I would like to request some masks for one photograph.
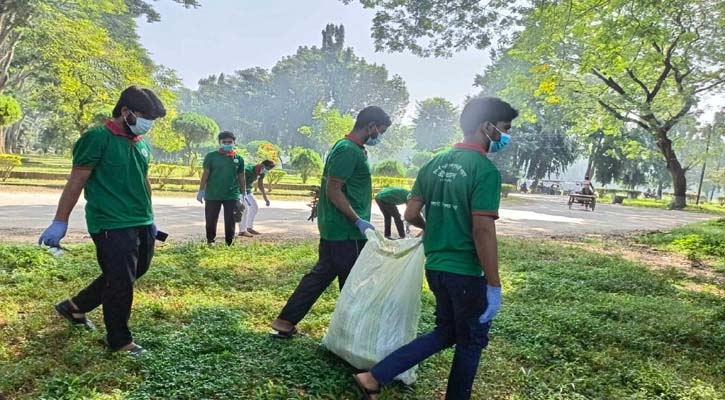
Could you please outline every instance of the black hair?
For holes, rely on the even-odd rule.
[[[228,131],[223,131],[219,133],[218,137],[218,141],[222,141],[221,140],[230,138],[234,140],[236,140],[236,138],[234,134],[232,132]]]
[[[368,126],[373,123],[377,126],[385,126],[387,127],[391,125],[391,120],[387,113],[379,107],[375,106],[368,106],[361,110],[358,115],[353,129],[359,129],[364,128]]]
[[[502,121],[509,122],[518,117],[518,111],[508,103],[496,97],[481,97],[470,100],[465,106],[460,117],[460,126],[466,136],[474,135],[481,124],[487,121],[495,124]]]
[[[152,119],[162,118],[167,114],[163,104],[154,92],[149,89],[133,85],[127,88],[122,92],[118,101],[112,113],[113,118],[117,118],[121,116],[121,109],[125,107],[134,112],[139,112]]]
[[[275,167],[277,165],[271,160],[267,159],[263,161],[260,163],[266,167],[266,168],[271,169]]]

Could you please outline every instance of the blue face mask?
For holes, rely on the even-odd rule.
[[[382,141],[381,135],[377,129],[376,127],[376,132],[379,134],[374,138],[371,136],[366,140],[365,145],[372,146],[374,146],[378,144]]]
[[[269,172],[268,169],[264,168],[261,170],[261,174],[263,174],[263,175],[268,173]]]
[[[231,152],[234,148],[234,144],[222,144],[218,147],[222,150],[226,152]]]
[[[491,153],[495,153],[500,151],[504,149],[510,141],[510,135],[502,132],[497,128],[493,127],[500,133],[501,137],[499,141],[494,141],[487,135],[490,141],[488,152]]]
[[[136,117],[136,122],[133,126],[129,124],[125,117],[124,118],[127,125],[131,131],[134,135],[143,135],[149,132],[153,125],[153,120],[143,118],[137,116],[132,112],[131,114]]]

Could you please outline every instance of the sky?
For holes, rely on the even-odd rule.
[[[284,56],[293,55],[299,46],[321,46],[321,32],[328,23],[343,24],[345,28],[345,45],[354,48],[356,54],[371,62],[385,65],[390,73],[399,75],[405,80],[411,99],[406,118],[411,118],[416,101],[432,97],[443,97],[461,106],[466,96],[479,91],[472,86],[475,75],[483,72],[490,59],[487,51],[474,50],[460,53],[450,58],[421,58],[408,53],[376,53],[370,31],[374,10],[364,10],[357,1],[347,6],[337,0],[201,0],[202,7],[188,10],[169,0],[153,3],[163,20],[151,24],[139,19],[139,31],[142,43],[150,53],[153,60],[177,71],[187,87],[196,89],[198,80],[211,74],[226,73],[257,66],[270,68]]]

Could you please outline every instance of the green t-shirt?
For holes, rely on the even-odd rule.
[[[73,148],[73,165],[77,167],[93,168],[90,176],[84,187],[84,196],[87,202],[85,209],[88,232],[95,234],[101,231],[149,225],[153,223],[153,213],[151,203],[151,195],[146,181],[151,152],[147,143],[143,140],[135,141],[123,136],[114,135],[107,126],[101,125],[88,130],[78,139]]]
[[[246,184],[246,193],[252,193],[254,183],[258,181],[260,177],[266,176],[265,174],[261,174],[261,168],[260,170],[260,174],[258,174],[256,169],[256,165],[252,164],[244,167],[245,174]]]
[[[380,190],[375,197],[378,200],[383,203],[396,205],[405,204],[407,200],[410,193],[407,189],[398,187],[388,187]]]
[[[476,251],[472,231],[472,219],[474,215],[485,215],[497,219],[500,199],[501,177],[499,172],[480,147],[459,143],[452,149],[435,157],[420,169],[410,197],[422,200],[425,205],[426,228],[423,239],[427,259],[426,269],[480,277],[483,273]]]
[[[234,200],[240,197],[240,190],[237,178],[238,174],[244,172],[244,160],[240,155],[230,156],[217,151],[206,154],[203,163],[203,168],[209,170],[208,178],[205,190],[205,200]]]
[[[341,211],[337,209],[327,197],[325,188],[328,180],[337,179],[345,181],[342,190],[353,209],[363,220],[369,221],[371,216],[372,188],[371,174],[366,152],[364,147],[347,138],[343,138],[336,142],[328,154],[323,171],[321,182],[321,188],[318,203],[318,225],[321,239],[328,240],[362,240],[366,238],[358,229],[353,222],[348,220]]]

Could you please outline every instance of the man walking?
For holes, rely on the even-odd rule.
[[[267,207],[270,207],[270,201],[268,200],[264,186],[264,179],[267,173],[277,165],[271,160],[265,160],[260,163],[255,165],[247,165],[245,168],[246,192],[247,205],[242,216],[242,219],[239,224],[240,231],[239,236],[250,237],[261,234],[253,228],[254,220],[259,208],[253,193],[253,186],[256,181]]]
[[[318,204],[318,225],[320,236],[318,261],[314,268],[304,276],[278,317],[271,325],[276,332],[273,336],[279,338],[291,338],[297,331],[296,326],[304,317],[319,297],[334,279],[338,278],[339,288],[343,286],[347,277],[366,241],[365,230],[374,228],[370,222],[372,195],[372,183],[365,145],[376,145],[381,141],[382,135],[392,123],[389,117],[380,107],[370,106],[363,109],[358,115],[352,132],[335,143],[329,153],[324,167]]]
[[[203,163],[203,172],[197,197],[198,202],[205,204],[206,239],[208,244],[212,246],[215,242],[219,215],[222,206],[224,209],[225,242],[227,246],[232,244],[235,234],[235,225],[234,214],[241,206],[241,202],[245,201],[245,189],[244,159],[234,151],[235,135],[225,130],[218,135],[219,149],[209,153],[205,157]]]
[[[460,122],[464,135],[464,141],[455,145],[453,149],[435,157],[419,171],[405,214],[406,221],[424,230],[423,243],[426,255],[426,278],[436,300],[436,326],[433,331],[417,338],[389,355],[368,372],[355,375],[355,381],[368,399],[377,399],[381,386],[392,382],[395,377],[434,354],[455,345],[455,352],[447,386],[446,398],[452,400],[465,400],[471,398],[471,391],[483,348],[488,345],[488,331],[501,303],[501,286],[498,269],[495,221],[498,217],[501,181],[500,173],[485,154],[503,150],[510,139],[508,132],[519,113],[507,103],[497,98],[488,97],[471,100],[462,111]],[[420,214],[425,205],[425,218]]]
[[[405,238],[405,228],[401,216],[397,207],[398,205],[405,204],[410,193],[407,189],[398,187],[388,187],[379,191],[375,197],[375,200],[384,217],[384,236],[389,239],[391,238],[391,220],[394,220],[398,232],[399,238]]]
[[[154,253],[156,231],[151,202],[151,190],[147,175],[151,148],[141,137],[150,130],[155,119],[164,117],[166,112],[160,100],[151,90],[132,85],[123,91],[112,113],[113,118],[87,131],[78,139],[73,148],[73,165],[70,176],[61,196],[53,222],[40,237],[39,243],[58,248],[66,232],[69,217],[83,189],[87,203],[85,208],[87,227],[96,248],[96,256],[102,272],[100,276],[74,297],[56,304],[55,310],[74,325],[94,329],[94,325],[86,318],[87,313],[102,305],[108,346],[115,351],[125,351],[138,356],[146,351],[134,343],[128,324],[132,308],[134,282],[147,271]]]

